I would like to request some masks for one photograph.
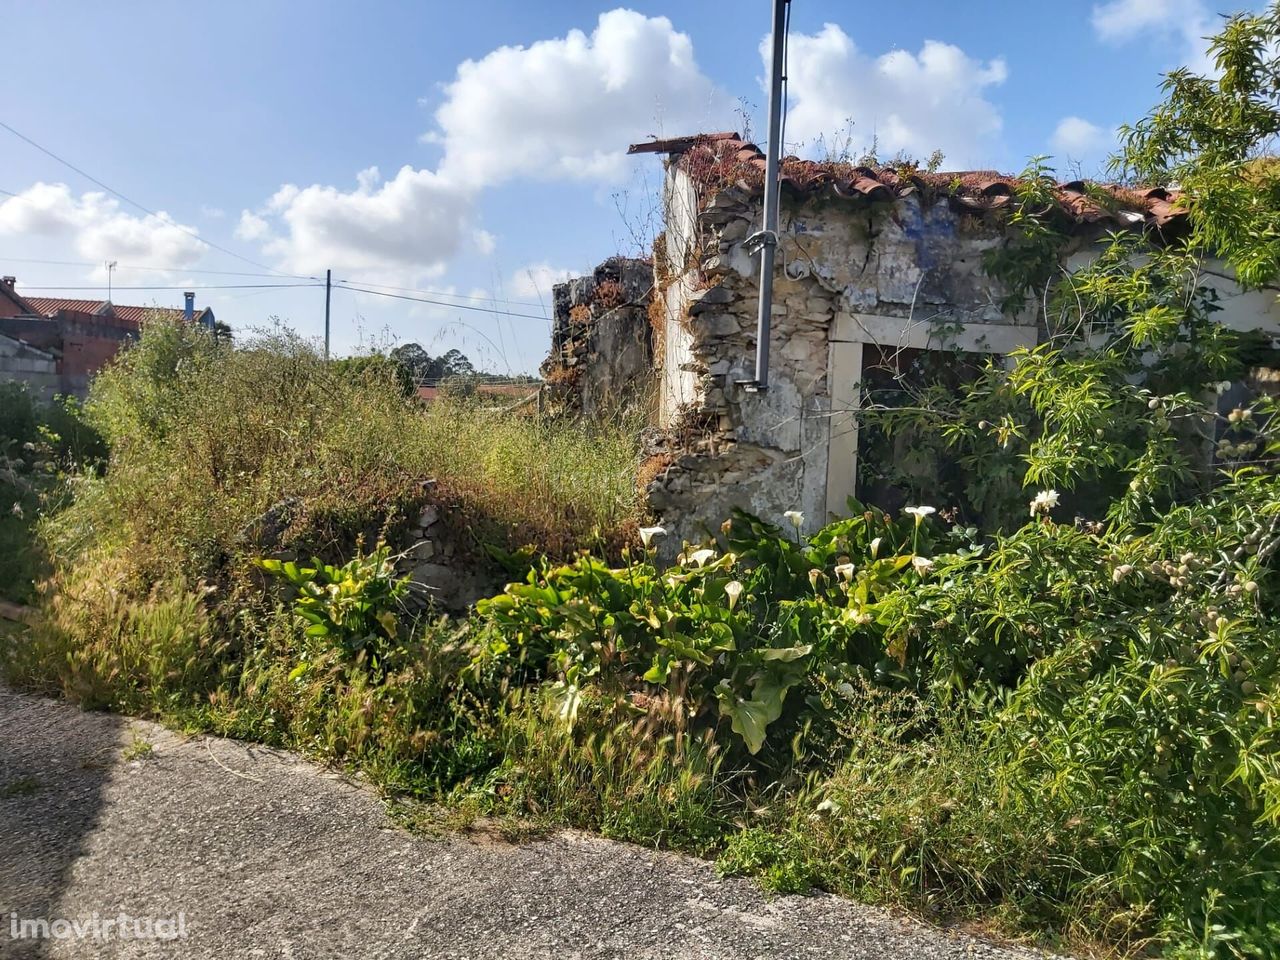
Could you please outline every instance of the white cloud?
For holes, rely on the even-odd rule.
[[[437,170],[405,167],[384,183],[375,167],[360,172],[351,191],[328,185],[283,185],[261,209],[243,211],[235,233],[240,240],[256,242],[285,269],[308,274],[330,267],[363,272],[366,277],[437,277],[452,258],[467,250],[488,256],[497,240],[477,224],[476,207],[482,189],[517,178],[615,180],[628,170],[625,147],[654,133],[686,133],[731,123],[734,101],[703,74],[694,60],[692,42],[666,19],[619,9],[601,14],[591,34],[575,29],[563,37],[522,46],[505,46],[459,66],[435,113],[436,128],[423,138],[442,145],[443,153]]]
[[[195,264],[206,251],[205,245],[194,236],[196,229],[178,223],[163,210],[154,215],[134,216],[121,211],[119,202],[104,193],[88,192],[76,197],[66,184],[40,182],[0,203],[0,234],[70,238],[76,251],[86,259],[130,261],[142,265],[177,269]]]
[[[787,142],[803,142],[811,148],[821,137],[829,141],[852,122],[856,147],[870,146],[874,136],[882,156],[905,151],[924,160],[937,148],[946,153],[948,168],[989,164],[1001,154],[1002,117],[998,108],[986,98],[986,89],[1003,84],[1008,71],[1002,58],[985,62],[972,58],[957,46],[927,39],[917,54],[898,49],[874,58],[862,52],[839,26],[828,23],[816,35],[794,34],[789,43]],[[761,45],[761,57],[768,57],[768,38]]]
[[[385,183],[374,166],[358,173],[356,189],[345,191],[333,186],[314,185],[303,188],[290,184],[281,187],[261,211],[241,215],[240,232],[265,238],[264,223],[273,233],[263,248],[286,269],[309,274],[329,268],[366,272],[381,277],[410,277],[438,275],[449,259],[470,246],[482,252],[493,243],[488,235],[472,226],[472,195],[437,173],[406,166]]]
[[[539,298],[549,302],[553,285],[582,274],[584,271],[553,267],[545,262],[536,264],[530,264],[515,272],[511,279],[510,288],[513,296],[526,299]]]
[[[1172,38],[1180,44],[1178,58],[1196,73],[1211,74],[1216,69],[1207,54],[1205,38],[1216,31],[1215,19],[1203,0],[1110,0],[1092,7],[1091,22],[1098,37],[1106,42],[1123,43],[1145,36],[1166,44]]]
[[[270,235],[270,225],[266,219],[248,210],[243,210],[234,232],[235,237],[243,241],[250,242],[263,239]]]
[[[617,9],[601,14],[591,35],[573,29],[564,37],[523,46],[502,46],[480,59],[464,61],[444,90],[445,99],[434,115],[438,127],[424,138],[444,145],[440,173],[452,181],[474,187],[493,185],[517,177],[616,180],[626,172],[625,150],[629,144],[654,135],[674,135],[732,126],[734,101],[701,71],[695,60],[691,40],[665,17],[647,17],[631,10]]]
[[[1097,158],[1116,143],[1113,133],[1089,121],[1077,116],[1066,116],[1059,122],[1050,138],[1050,144],[1055,154],[1064,159],[1072,159],[1076,160]]]

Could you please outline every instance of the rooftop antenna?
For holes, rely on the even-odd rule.
[[[747,239],[744,245],[749,253],[760,252],[760,272],[756,354],[754,379],[737,382],[748,392],[764,393],[768,388],[768,377],[773,280],[779,212],[779,169],[782,147],[781,141],[785,107],[783,88],[785,81],[785,62],[790,0],[773,0],[772,33],[771,40],[772,48],[763,206],[763,225],[761,230]]]
[[[105,265],[108,272],[108,302],[111,302],[112,290],[112,273],[118,265],[118,261],[108,261]]]

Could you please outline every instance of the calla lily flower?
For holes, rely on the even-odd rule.
[[[716,558],[717,554],[716,550],[712,548],[702,548],[687,555],[686,560],[687,563],[700,567],[704,566]]]
[[[655,537],[663,536],[667,535],[667,531],[664,527],[658,526],[642,527],[638,531],[644,546],[648,548]]]
[[[932,570],[935,564],[933,560],[925,557],[916,556],[912,558],[912,566],[916,573],[922,576]]]
[[[728,599],[729,609],[733,609],[744,588],[742,583],[736,580],[733,580],[726,584],[724,588],[725,593]]]
[[[804,524],[805,520],[804,514],[799,511],[791,510],[785,512],[783,516],[798,529]]]

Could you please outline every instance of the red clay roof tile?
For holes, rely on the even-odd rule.
[[[808,195],[827,191],[841,198],[877,202],[896,200],[916,191],[946,195],[957,209],[980,212],[1002,208],[1015,203],[1020,178],[990,170],[929,173],[917,170],[900,171],[887,167],[877,169],[843,162],[807,160],[788,155],[780,162],[780,184],[794,192]],[[745,142],[735,133],[712,133],[665,139],[630,146],[628,153],[668,153],[699,182],[714,188],[737,187],[755,195],[762,191],[766,162],[763,152],[754,144]],[[1078,180],[1056,185],[1058,208],[1077,224],[1090,225],[1112,220],[1120,228],[1142,224],[1162,229],[1183,223],[1187,209],[1177,204],[1178,195],[1163,188],[1141,188],[1089,183]],[[1100,194],[1109,194],[1114,202],[1101,199]]]

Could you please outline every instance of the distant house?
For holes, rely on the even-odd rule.
[[[16,293],[14,276],[0,277],[0,336],[6,344],[0,351],[0,380],[19,380],[29,383],[37,392],[85,395],[92,377],[114,358],[123,345],[137,337],[144,321],[159,318],[182,319],[213,328],[215,318],[210,307],[195,311],[193,293],[187,292],[185,308],[170,308],[118,305],[106,300],[51,298],[26,296]],[[55,370],[48,370],[50,357]]]
[[[541,385],[539,381],[530,381],[526,383],[489,383],[481,381],[475,384],[474,391],[478,398],[495,403],[517,401],[529,398],[537,393]],[[440,381],[431,381],[418,384],[415,390],[417,398],[425,403],[430,403],[438,399],[442,391],[442,387]],[[448,390],[447,384],[443,389],[447,394]]]

